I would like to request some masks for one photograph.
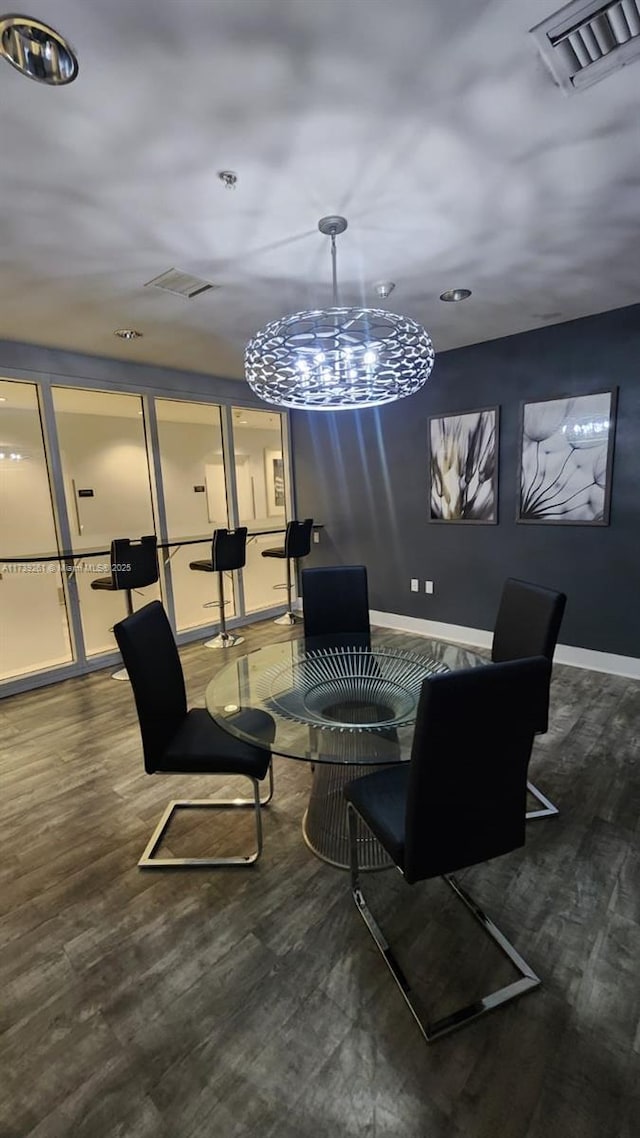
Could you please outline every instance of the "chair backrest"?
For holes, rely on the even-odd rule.
[[[370,641],[370,626],[367,575],[366,567],[362,565],[350,566],[322,567],[303,569],[301,573],[304,631],[306,640],[317,638],[336,638],[336,642],[349,646],[366,646]]]
[[[497,662],[507,661],[541,655],[552,661],[567,600],[566,594],[530,583],[510,578],[505,581],[495,624],[492,648],[492,661]]]
[[[157,537],[154,535],[142,536],[137,542],[127,538],[114,539],[111,544],[111,571],[113,588],[117,590],[128,590],[145,587],[156,582],[159,576],[157,553]]]
[[[133,688],[143,744],[145,768],[149,774],[157,768],[157,763],[187,714],[187,704],[183,672],[171,626],[161,603],[155,600],[114,625],[114,633]]]
[[[225,528],[216,529],[213,533],[212,544],[212,563],[214,571],[229,571],[242,568],[246,562],[246,549],[247,527],[239,527],[234,530],[229,530]]]
[[[406,806],[404,875],[409,882],[449,873],[505,853],[524,844],[527,770],[536,726],[546,695],[551,664],[544,656],[511,662],[483,665],[461,671],[427,677],[423,683],[414,732]]]
[[[504,585],[495,625],[492,647],[492,660],[497,663],[541,655],[552,661],[566,604],[566,594],[530,583],[508,577]],[[549,687],[546,704],[536,730],[543,735],[548,728]]]
[[[305,557],[310,553],[311,535],[313,524],[313,518],[307,518],[302,522],[295,520],[290,521],[287,525],[284,544],[284,551],[285,557],[295,559]]]

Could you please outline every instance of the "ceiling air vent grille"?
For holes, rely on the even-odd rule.
[[[145,287],[152,286],[188,298],[192,298],[212,289],[216,289],[222,287],[173,268],[146,283]]]
[[[603,4],[601,0],[574,0],[531,30],[544,59],[559,85],[567,91],[575,91],[597,82],[611,72],[624,66],[640,56],[640,0],[621,0]]]

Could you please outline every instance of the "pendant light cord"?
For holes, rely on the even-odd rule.
[[[332,231],[331,236],[331,248],[332,270],[333,292],[333,301],[334,307],[338,307],[339,305],[337,279],[337,259],[336,236]]]

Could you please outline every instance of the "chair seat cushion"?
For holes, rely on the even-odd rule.
[[[272,557],[276,558],[285,559],[286,555],[283,548],[273,548],[269,549],[261,550],[261,555],[264,557]]]
[[[214,572],[212,560],[203,559],[190,562],[189,567],[190,569],[208,572]]]
[[[406,798],[410,766],[408,762],[394,765],[356,779],[345,786],[343,795],[353,805],[397,865],[403,869],[404,863]]]
[[[191,709],[156,765],[156,770],[174,773],[220,773],[239,774],[262,780],[267,773],[271,757],[269,746],[275,735],[274,722],[267,713],[252,709],[242,710],[232,718],[252,735],[261,735],[264,739],[264,747],[246,743],[222,728],[213,720],[206,709]]]
[[[91,582],[91,589],[102,590],[115,591],[113,581],[111,577],[102,577],[96,579]]]

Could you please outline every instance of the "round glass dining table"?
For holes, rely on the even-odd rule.
[[[409,760],[415,720],[423,680],[428,676],[483,664],[487,660],[464,646],[380,629],[353,644],[354,637],[299,639],[278,643],[233,658],[214,678],[206,689],[206,708],[219,725],[245,741],[264,745],[264,740],[239,729],[232,718],[240,708],[254,707],[269,712],[276,727],[271,752],[310,764],[312,776],[311,790],[302,826],[304,841],[317,856],[338,867],[349,867],[349,847],[344,786],[351,780],[382,766]],[[388,864],[385,854],[364,827],[359,836],[361,867],[374,869]]]

